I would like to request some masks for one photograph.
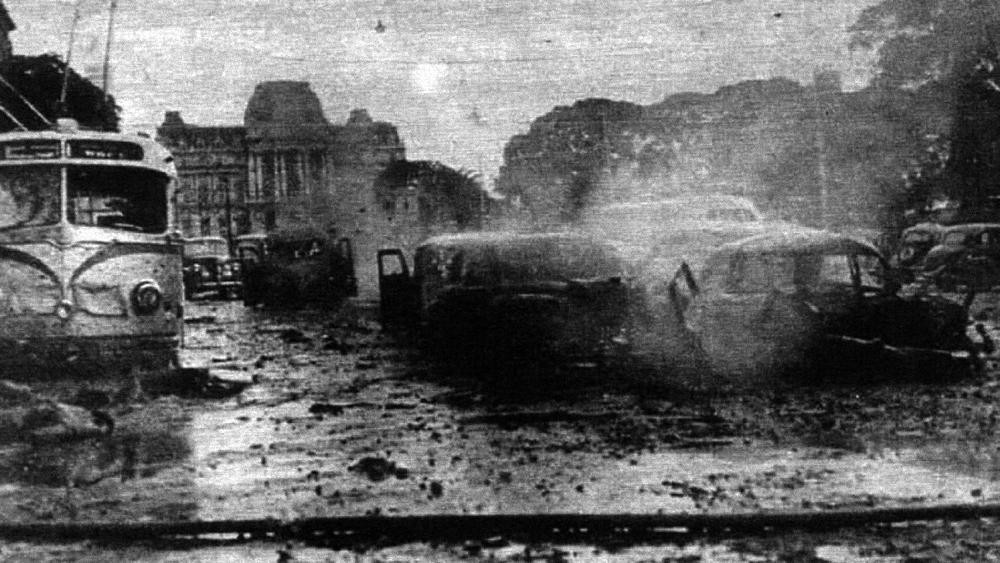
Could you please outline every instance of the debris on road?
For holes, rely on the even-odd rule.
[[[338,415],[342,414],[345,406],[326,403],[315,403],[309,407],[309,412],[313,414],[327,414]]]
[[[359,459],[348,467],[349,471],[361,474],[372,481],[382,481],[386,479],[390,476],[394,476],[398,479],[405,479],[410,476],[407,468],[399,466],[395,463],[384,458],[370,456]]]

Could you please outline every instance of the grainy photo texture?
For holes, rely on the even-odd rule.
[[[0,4],[0,559],[15,561],[968,561],[1000,558],[999,300],[1000,262],[1000,4],[991,0],[3,0]]]

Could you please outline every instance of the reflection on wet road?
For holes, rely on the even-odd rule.
[[[657,394],[641,391],[620,374],[564,374],[557,384],[533,382],[534,392],[518,393],[500,383],[440,375],[380,333],[370,319],[371,310],[357,304],[340,317],[318,314],[283,316],[245,310],[236,303],[206,303],[191,308],[188,360],[252,376],[255,383],[235,396],[210,399],[166,394],[114,407],[115,429],[109,435],[56,443],[10,441],[0,446],[0,518],[6,521],[128,521],[302,517],[369,514],[568,512],[587,513],[814,509],[996,500],[990,454],[974,448],[990,441],[993,429],[983,427],[977,435],[945,431],[988,419],[988,410],[970,416],[969,393],[992,392],[990,385],[868,390],[866,397],[843,389],[689,397],[666,388]],[[965,415],[930,422],[908,402],[922,401],[947,418],[961,399]],[[835,413],[827,404],[859,402],[850,412]],[[978,459],[957,459],[956,451],[981,452]]]

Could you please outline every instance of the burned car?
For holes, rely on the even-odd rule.
[[[1000,283],[1000,223],[970,223],[950,226],[944,229],[940,237],[940,243],[929,250],[924,259],[921,275],[944,291],[951,291],[962,287],[972,291],[989,291]]]
[[[428,240],[416,248],[412,274],[400,249],[383,249],[377,254],[383,323],[392,326],[419,326],[429,348],[457,356],[487,357],[497,360],[590,360],[603,358],[626,324],[628,296],[622,260],[611,246],[584,235],[565,233],[520,234],[478,233],[439,236]]]
[[[221,237],[202,237],[186,239],[184,243],[183,278],[186,299],[191,299],[208,294],[224,299],[238,297],[242,287],[242,269],[240,261],[231,257],[227,241]]]
[[[311,304],[330,306],[340,305],[347,297],[356,296],[358,288],[351,242],[346,238],[337,238],[331,234],[313,230],[298,230],[273,233],[260,240],[253,251],[248,244],[241,254],[244,258],[244,303],[249,306],[262,305],[266,306],[295,307]]]
[[[777,375],[796,375],[802,377],[838,377],[842,375],[894,375],[919,371],[936,375],[973,373],[979,366],[977,347],[967,334],[968,315],[960,305],[937,296],[901,296],[898,276],[873,245],[858,239],[829,232],[800,228],[751,237],[719,248],[708,259],[700,276],[678,275],[670,285],[670,303],[694,346],[714,373],[737,376],[749,380]]]

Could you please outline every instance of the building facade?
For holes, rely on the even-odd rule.
[[[352,238],[357,256],[373,255],[377,247],[399,245],[390,214],[383,212],[375,202],[374,181],[390,163],[405,160],[405,148],[394,125],[373,120],[365,110],[353,110],[344,124],[331,124],[324,115],[319,100],[306,82],[276,81],[259,84],[248,101],[242,126],[213,127],[186,124],[178,111],[167,112],[156,138],[175,155],[179,178],[177,221],[185,237],[220,236],[232,241],[240,235],[306,228],[327,231]],[[369,273],[359,259],[359,279],[363,284]]]
[[[205,127],[186,125],[178,112],[167,112],[163,125],[158,130],[158,140],[170,148],[175,158],[179,176],[177,203],[177,223],[185,237],[210,236],[222,236],[231,240],[239,235],[253,232],[246,203],[247,157],[245,127]]]
[[[222,236],[232,239],[241,234],[260,233],[306,226],[320,229],[335,228],[344,232],[371,229],[357,214],[368,213],[373,179],[388,163],[405,158],[405,150],[393,125],[372,120],[365,110],[354,110],[344,125],[329,124],[316,97],[306,82],[277,81],[259,84],[247,104],[243,126],[220,127],[187,125],[176,111],[167,112],[163,123],[157,130],[157,139],[173,152],[179,172],[178,221],[184,236]]]

